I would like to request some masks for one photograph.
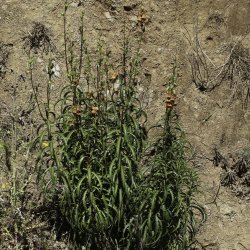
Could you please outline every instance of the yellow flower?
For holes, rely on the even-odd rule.
[[[45,140],[42,144],[42,148],[47,148],[49,145],[50,144],[46,141]]]
[[[118,77],[118,73],[115,71],[111,71],[109,74],[109,80],[112,82],[116,81],[116,80]]]
[[[81,111],[81,106],[79,105],[74,105],[72,108],[72,112],[77,115],[81,115],[80,114],[82,110]]]
[[[94,115],[96,115],[99,110],[99,108],[95,106],[93,107],[92,108],[91,113]]]
[[[0,187],[1,187],[2,190],[5,190],[10,188],[10,186],[8,182],[3,182]]]

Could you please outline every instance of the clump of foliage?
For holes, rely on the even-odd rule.
[[[175,92],[176,82],[176,66],[174,66],[173,75],[167,85],[166,94],[166,108],[162,126],[162,136],[151,146],[151,150],[154,152],[149,159],[145,170],[147,174],[141,178],[136,202],[139,206],[137,211],[138,219],[138,226],[140,245],[141,249],[189,249],[190,245],[198,227],[196,223],[195,215],[195,211],[201,214],[204,220],[205,214],[201,207],[194,203],[193,197],[194,193],[197,189],[197,176],[193,171],[187,167],[186,156],[185,152],[187,145],[185,141],[183,132],[178,124],[178,117],[174,110],[176,96]]]
[[[187,166],[185,159],[185,143],[174,112],[176,75],[174,70],[173,77],[167,87],[166,109],[164,120],[162,136],[149,147],[153,152],[142,169],[142,160],[144,155],[147,136],[144,126],[146,115],[137,96],[137,77],[140,71],[140,57],[138,51],[134,57],[129,48],[129,42],[124,28],[124,35],[121,62],[116,68],[111,64],[110,54],[105,49],[102,42],[98,43],[95,60],[91,57],[84,39],[83,24],[83,16],[80,28],[80,39],[79,52],[76,44],[68,39],[66,29],[66,17],[67,5],[65,5],[64,19],[65,23],[65,54],[68,83],[62,90],[54,107],[51,102],[51,86],[54,80],[53,75],[53,60],[49,61],[48,72],[47,102],[42,117],[44,122],[39,128],[37,141],[40,152],[37,159],[38,173],[38,179],[45,191],[45,197],[47,201],[51,201],[69,225],[77,246],[83,246],[89,249],[113,249],[117,248],[132,249],[188,249],[191,243],[197,228],[195,222],[195,210],[204,215],[203,210],[194,203],[193,195],[196,189],[196,176]]]

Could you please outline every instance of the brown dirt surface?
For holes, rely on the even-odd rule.
[[[146,14],[146,19],[141,50],[143,60],[142,71],[143,88],[145,92],[149,122],[148,126],[159,120],[164,110],[164,85],[171,75],[174,58],[176,58],[178,70],[177,109],[180,115],[182,125],[194,150],[191,161],[198,172],[200,179],[200,192],[197,198],[206,208],[208,219],[199,232],[195,249],[220,250],[241,250],[250,249],[250,220],[249,165],[244,177],[238,176],[234,186],[221,184],[222,174],[230,170],[244,149],[250,149],[250,101],[247,105],[250,88],[250,0],[143,0],[106,0],[75,0],[70,2],[68,21],[68,30],[73,38],[78,30],[80,12],[84,11],[85,38],[91,49],[96,45],[101,36],[117,60],[122,42],[122,30],[124,21],[132,29],[131,46],[136,48],[136,39],[141,31],[137,24],[137,13],[143,8]],[[17,130],[18,145],[25,141],[35,132],[37,120],[36,113],[29,115],[33,109],[33,101],[32,90],[29,82],[28,59],[25,49],[29,44],[25,43],[25,37],[32,35],[33,23],[39,23],[45,26],[48,37],[54,49],[52,53],[55,62],[58,66],[58,80],[53,87],[55,95],[64,82],[63,35],[63,23],[62,14],[64,6],[63,1],[53,0],[1,0],[0,8],[0,134],[10,143],[10,139],[7,134],[11,132],[13,120],[19,122]],[[45,88],[46,68],[48,57],[44,44],[47,41],[45,37],[33,46],[37,46],[34,80],[39,90],[39,97],[43,100]],[[215,147],[228,163],[227,169],[215,164]],[[0,235],[0,249],[14,249],[14,246],[8,246],[7,238],[2,239]],[[23,161],[21,146],[17,150],[16,162]],[[65,243],[54,243],[53,249],[66,249]],[[0,185],[4,186],[6,176],[0,173]],[[7,159],[0,163],[0,168],[6,168]],[[41,230],[37,221],[36,238]],[[53,242],[52,236],[45,234],[45,238]],[[34,129],[29,125],[34,123]],[[2,201],[5,196],[0,195]],[[23,171],[19,165],[19,171]]]

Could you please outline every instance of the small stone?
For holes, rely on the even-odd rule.
[[[144,90],[144,89],[141,85],[139,88],[138,86],[138,91],[142,93]]]
[[[159,53],[163,52],[162,51],[162,48],[158,48],[157,51]]]
[[[220,210],[221,214],[229,216],[230,215],[234,214],[235,213],[231,206],[230,206],[226,204],[221,204],[220,206]]]
[[[104,15],[108,20],[113,21],[113,19],[109,12],[104,12]]]
[[[129,20],[133,22],[136,22],[137,24],[137,16],[132,16],[128,18],[130,19]]]
[[[43,61],[41,58],[37,58],[37,62],[40,63],[44,62]]]
[[[79,6],[78,3],[73,2],[69,5],[72,7],[78,7]]]

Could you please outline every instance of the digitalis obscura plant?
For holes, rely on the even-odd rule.
[[[38,175],[39,182],[43,187],[47,201],[52,202],[62,217],[70,226],[70,230],[74,236],[74,243],[79,249],[83,246],[90,249],[187,249],[193,238],[196,228],[194,214],[194,207],[203,213],[202,209],[193,203],[193,194],[196,189],[196,175],[186,166],[185,155],[185,143],[174,112],[176,75],[174,70],[172,82],[168,84],[166,106],[162,136],[149,147],[154,148],[155,153],[151,155],[146,166],[149,170],[150,174],[146,176],[142,170],[141,162],[144,155],[147,136],[145,128],[146,116],[137,94],[137,78],[140,71],[140,63],[139,49],[133,57],[129,47],[129,39],[126,34],[125,24],[123,31],[124,36],[121,57],[121,63],[115,67],[111,63],[110,53],[105,49],[103,42],[99,41],[96,51],[96,56],[92,58],[84,38],[83,15],[81,19],[80,34],[80,47],[71,41],[67,35],[66,15],[68,6],[66,0],[64,15],[65,62],[68,84],[63,88],[59,97],[54,106],[51,103],[50,91],[53,80],[53,72],[48,70],[49,79],[45,112],[42,116],[44,122],[40,127],[37,140],[40,153],[37,159]],[[54,68],[50,60],[48,69]]]

